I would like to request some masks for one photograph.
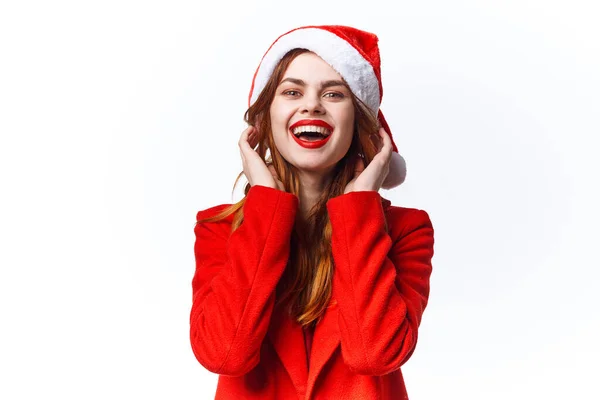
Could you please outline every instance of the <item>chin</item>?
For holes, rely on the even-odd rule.
[[[321,159],[316,159],[311,162],[310,160],[304,160],[301,162],[294,162],[290,164],[294,165],[298,169],[302,171],[314,173],[322,173],[324,174],[330,171],[338,163],[332,159],[325,160]]]

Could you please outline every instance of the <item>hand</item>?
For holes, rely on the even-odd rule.
[[[384,129],[380,128],[378,135],[379,140],[375,140],[378,144],[378,152],[365,169],[364,159],[357,156],[355,167],[355,173],[353,179],[345,186],[344,194],[351,192],[362,191],[379,191],[389,172],[391,158],[393,149],[391,139]]]
[[[263,160],[254,149],[258,142],[256,134],[256,127],[250,126],[243,131],[239,141],[240,152],[243,165],[243,172],[251,186],[259,185],[269,187],[283,191],[285,191],[284,185],[279,179],[273,165],[267,166]]]

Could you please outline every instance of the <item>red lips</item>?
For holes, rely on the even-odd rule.
[[[312,149],[319,148],[323,146],[327,143],[331,136],[332,135],[330,135],[323,139],[315,141],[309,141],[311,142],[301,140],[292,133],[293,134],[291,134],[295,141],[301,146],[305,148]]]
[[[302,126],[310,125],[322,127],[327,128],[331,134],[333,131],[333,127],[328,124],[324,121],[316,119],[313,120],[309,119],[304,119],[296,122],[290,126],[291,131],[292,130],[297,127]]]
[[[305,148],[312,149],[320,148],[326,144],[330,138],[333,132],[333,127],[324,121],[320,120],[316,120],[304,119],[296,122],[290,126],[290,133],[296,142],[301,146]],[[308,125],[322,127],[327,128],[330,134],[325,138],[320,140],[308,142],[309,141],[303,141],[297,137],[293,134],[293,130],[297,127],[302,126],[306,126]]]

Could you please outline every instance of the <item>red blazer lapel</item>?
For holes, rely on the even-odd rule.
[[[316,381],[324,366],[331,357],[340,343],[340,336],[338,324],[338,306],[336,301],[333,297],[320,322],[316,325],[311,349],[309,374],[307,384],[307,398],[310,398]]]
[[[275,306],[271,317],[271,323],[267,335],[280,359],[284,367],[287,371],[298,393],[303,397],[308,393],[308,398],[321,371],[340,343],[340,337],[338,325],[338,304],[333,298],[321,321],[316,325],[314,333],[310,359],[310,369],[306,364],[306,351],[303,332],[300,325],[285,313],[282,307]]]
[[[304,340],[304,335],[301,326],[295,321],[285,312],[283,307],[275,306],[271,318],[270,326],[267,335],[280,359],[284,367],[287,371],[298,393],[303,394],[306,390],[306,385],[308,374],[308,367],[306,363],[306,352]]]

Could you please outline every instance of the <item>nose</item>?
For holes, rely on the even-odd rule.
[[[325,109],[322,104],[319,95],[312,95],[306,94],[304,97],[304,102],[301,107],[301,114],[321,114],[325,113]]]

